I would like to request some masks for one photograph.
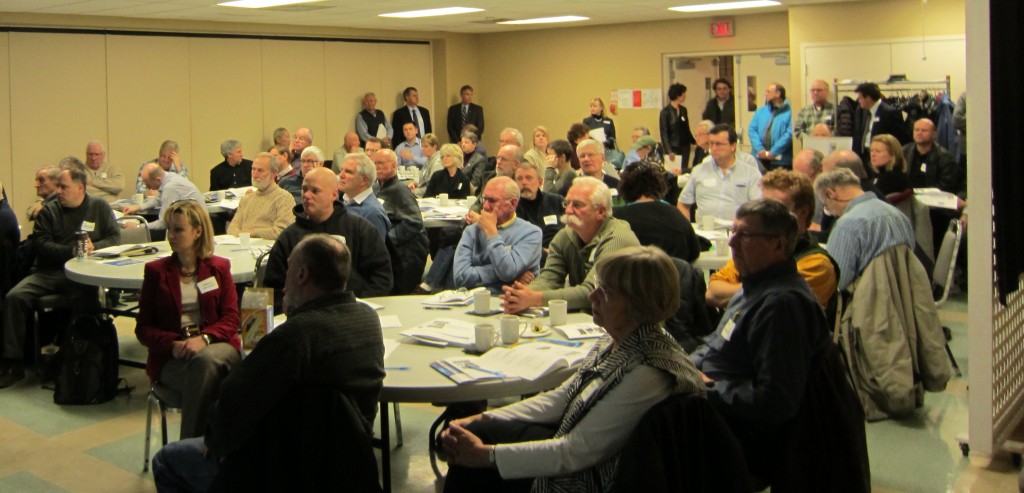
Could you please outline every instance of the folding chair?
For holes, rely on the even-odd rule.
[[[936,256],[932,279],[933,290],[936,306],[940,306],[948,300],[955,270],[958,253],[962,236],[962,225],[958,219],[952,219],[944,235],[939,251]],[[954,371],[957,377],[962,377],[962,373],[952,353],[948,344],[952,337],[949,327],[943,326],[942,330],[946,339],[946,351]]]

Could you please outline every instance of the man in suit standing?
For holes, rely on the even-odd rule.
[[[474,93],[474,89],[468,85],[464,85],[460,90],[461,102],[452,106],[448,109],[447,122],[447,129],[450,142],[457,143],[460,141],[463,128],[468,124],[474,124],[477,128],[477,135],[482,141],[482,137],[484,130],[484,115],[483,108],[479,105],[472,102]]]
[[[857,112],[855,119],[853,150],[861,157],[863,162],[870,162],[869,152],[871,139],[876,135],[889,134],[897,138],[901,145],[909,143],[910,139],[906,130],[902,112],[891,105],[882,101],[882,95],[877,84],[868,82],[860,84],[856,87],[855,91],[861,111]]]
[[[418,132],[417,136],[421,138],[428,133],[432,133],[432,126],[429,111],[425,108],[419,106],[419,98],[417,89],[414,87],[407,87],[403,92],[403,96],[407,106],[396,109],[392,116],[392,124],[394,128],[401,128],[406,123],[413,123],[416,127]]]

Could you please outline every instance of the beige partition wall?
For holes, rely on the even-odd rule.
[[[209,170],[223,159],[218,148],[225,139],[239,139],[248,158],[267,148],[274,128],[284,126],[291,131],[306,126],[314,132],[314,142],[328,156],[342,144],[344,133],[352,129],[365,91],[377,92],[381,109],[390,115],[405,86],[419,87],[422,105],[436,115],[441,109],[433,108],[432,51],[428,43],[351,42],[319,39],[293,40],[176,35],[28,32],[0,33],[0,57],[9,57],[9,63],[0,63],[0,97],[10,101],[10,106],[0,105],[0,174],[16,211],[24,210],[33,199],[33,173],[40,164],[56,164],[64,155],[83,157],[86,142],[95,138],[107,144],[108,159],[126,174],[124,197],[131,193],[141,163],[155,158],[164,139],[178,142],[192,181],[203,191],[209,188]],[[26,224],[22,234],[32,231]]]
[[[23,211],[34,198],[33,178],[35,169],[44,164],[55,164],[63,157],[69,155],[84,156],[85,144],[93,138],[105,139],[107,130],[107,103],[104,37],[75,34],[16,33],[9,33],[9,75],[10,127],[9,131],[12,177],[7,187],[16,211]],[[23,232],[29,229],[23,224]]]

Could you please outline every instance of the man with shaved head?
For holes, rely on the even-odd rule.
[[[944,148],[935,141],[936,135],[936,126],[929,118],[921,118],[913,124],[913,142],[902,147],[909,172],[910,185],[915,188],[938,188],[943,191],[956,194],[962,198],[965,196],[964,181],[961,170],[955,158]]]
[[[149,190],[157,192],[154,196],[149,197],[142,205],[131,205],[123,207],[122,211],[126,214],[133,214],[143,211],[150,211],[159,208],[158,219],[148,223],[149,230],[164,230],[168,226],[163,222],[164,212],[168,206],[180,200],[195,200],[203,205],[205,199],[202,194],[194,184],[182,175],[166,171],[160,164],[153,162],[143,166],[140,175]]]
[[[338,200],[338,178],[330,169],[319,167],[310,170],[303,178],[302,191],[302,203],[294,208],[295,222],[280,234],[271,251],[264,280],[264,285],[275,289],[275,311],[279,312],[282,305],[288,258],[295,247],[303,237],[313,233],[324,233],[341,237],[352,254],[353,269],[348,285],[350,290],[360,297],[384,296],[390,293],[392,286],[392,270],[387,250],[376,229],[366,219],[354,214],[349,214],[344,204]]]

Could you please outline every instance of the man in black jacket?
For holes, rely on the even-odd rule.
[[[281,309],[289,256],[302,238],[313,233],[324,233],[343,237],[346,245],[351,252],[355,266],[348,281],[348,288],[360,297],[386,296],[391,292],[393,279],[391,265],[387,250],[376,228],[364,218],[354,214],[348,214],[344,204],[338,199],[337,178],[328,168],[313,168],[303,179],[302,204],[293,209],[297,220],[280,234],[271,251],[264,280],[264,285],[275,289],[275,312]]]
[[[232,485],[263,481],[260,485],[274,491],[282,480],[298,491],[308,491],[312,485],[319,489],[336,489],[342,480],[351,491],[371,490],[378,480],[369,440],[384,376],[383,343],[378,317],[372,309],[356,301],[352,293],[346,290],[352,259],[345,244],[326,234],[311,234],[297,244],[289,255],[284,306],[289,319],[261,340],[259,344],[221,384],[219,401],[210,411],[210,425],[205,438],[188,439],[165,446],[153,459],[154,479],[160,490],[209,491],[217,473],[231,477]],[[347,415],[334,409],[350,404],[358,411]],[[302,418],[313,416],[334,421],[303,422]],[[280,443],[304,445],[274,451]],[[349,401],[337,406],[337,399]]]
[[[562,203],[564,199],[561,195],[542,192],[543,176],[536,164],[529,161],[523,161],[515,171],[515,180],[520,188],[520,200],[516,210],[517,216],[541,228],[543,235],[542,245],[546,255],[546,251],[553,237],[563,228],[562,217],[566,210]]]
[[[429,112],[426,108],[419,106],[419,98],[417,89],[414,87],[408,87],[403,91],[403,95],[406,105],[395,110],[392,116],[392,124],[393,128],[401,129],[405,123],[413,123],[417,130],[417,136],[421,138],[428,133],[432,133],[432,126]]]
[[[212,168],[210,174],[210,190],[214,191],[253,185],[251,184],[252,160],[244,159],[241,143],[237,140],[231,139],[221,143],[221,154],[225,157],[223,161]]]
[[[855,117],[853,141],[853,149],[865,163],[870,162],[869,150],[871,139],[878,135],[886,134],[893,135],[902,145],[910,142],[906,129],[902,112],[891,105],[882,101],[882,96],[879,86],[874,83],[863,83],[856,86],[857,101],[860,108]]]
[[[459,143],[463,129],[468,124],[476,125],[477,129],[476,133],[479,139],[483,139],[484,125],[484,112],[481,106],[472,102],[473,101],[474,89],[468,85],[464,85],[460,90],[460,95],[461,99],[460,103],[452,105],[448,110],[447,119],[447,129],[449,137],[451,143]]]
[[[409,294],[421,282],[429,248],[421,212],[414,195],[407,186],[401,184],[397,177],[397,155],[391,149],[381,149],[373,154],[372,158],[376,166],[377,178],[380,188],[376,195],[384,207],[392,226],[387,236],[388,247],[392,257],[394,273],[394,287],[393,294]]]

